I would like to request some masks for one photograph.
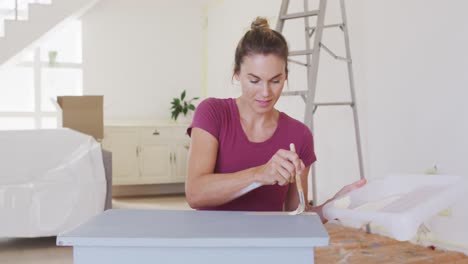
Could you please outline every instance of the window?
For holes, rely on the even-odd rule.
[[[34,118],[22,117],[0,117],[0,130],[7,130],[28,129],[34,129],[35,125]]]
[[[0,112],[30,112],[34,111],[34,76],[32,68],[18,67],[6,67],[0,71]]]
[[[56,96],[65,95],[82,95],[83,91],[82,78],[82,48],[81,21],[71,21],[61,28],[54,30],[50,36],[46,36],[43,42],[21,54],[21,61],[15,65],[10,65],[0,68],[0,130],[23,129],[57,128],[57,112],[54,103]]]

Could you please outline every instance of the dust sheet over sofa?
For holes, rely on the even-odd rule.
[[[92,137],[70,129],[0,131],[0,237],[31,237],[54,236],[71,229],[84,222],[93,216],[103,211],[104,207],[106,191],[106,183],[101,148],[100,144]]]

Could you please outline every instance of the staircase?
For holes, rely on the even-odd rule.
[[[23,50],[30,46],[48,32],[52,30],[68,20],[78,17],[95,4],[99,0],[18,0],[0,0],[0,20],[4,22],[2,26],[1,21],[0,26],[4,31],[0,30],[0,66],[11,60]]]

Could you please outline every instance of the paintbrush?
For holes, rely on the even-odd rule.
[[[301,175],[296,171],[295,175],[294,175],[298,192],[299,198],[299,203],[297,208],[295,211],[289,212],[290,215],[294,215],[301,214],[304,212],[306,206],[304,194],[302,186],[301,177]],[[296,153],[295,145],[292,142],[290,145],[290,151]]]

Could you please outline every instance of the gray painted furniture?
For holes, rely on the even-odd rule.
[[[58,246],[74,246],[74,264],[110,263],[114,264],[133,263],[143,264],[150,263],[204,263],[225,263],[229,264],[252,263],[279,263],[283,264],[292,262],[296,264],[307,263],[314,263],[314,247],[328,245],[329,237],[317,214],[289,215],[282,213],[228,212],[218,211],[179,211],[157,210],[109,210],[72,231],[57,237]]]

